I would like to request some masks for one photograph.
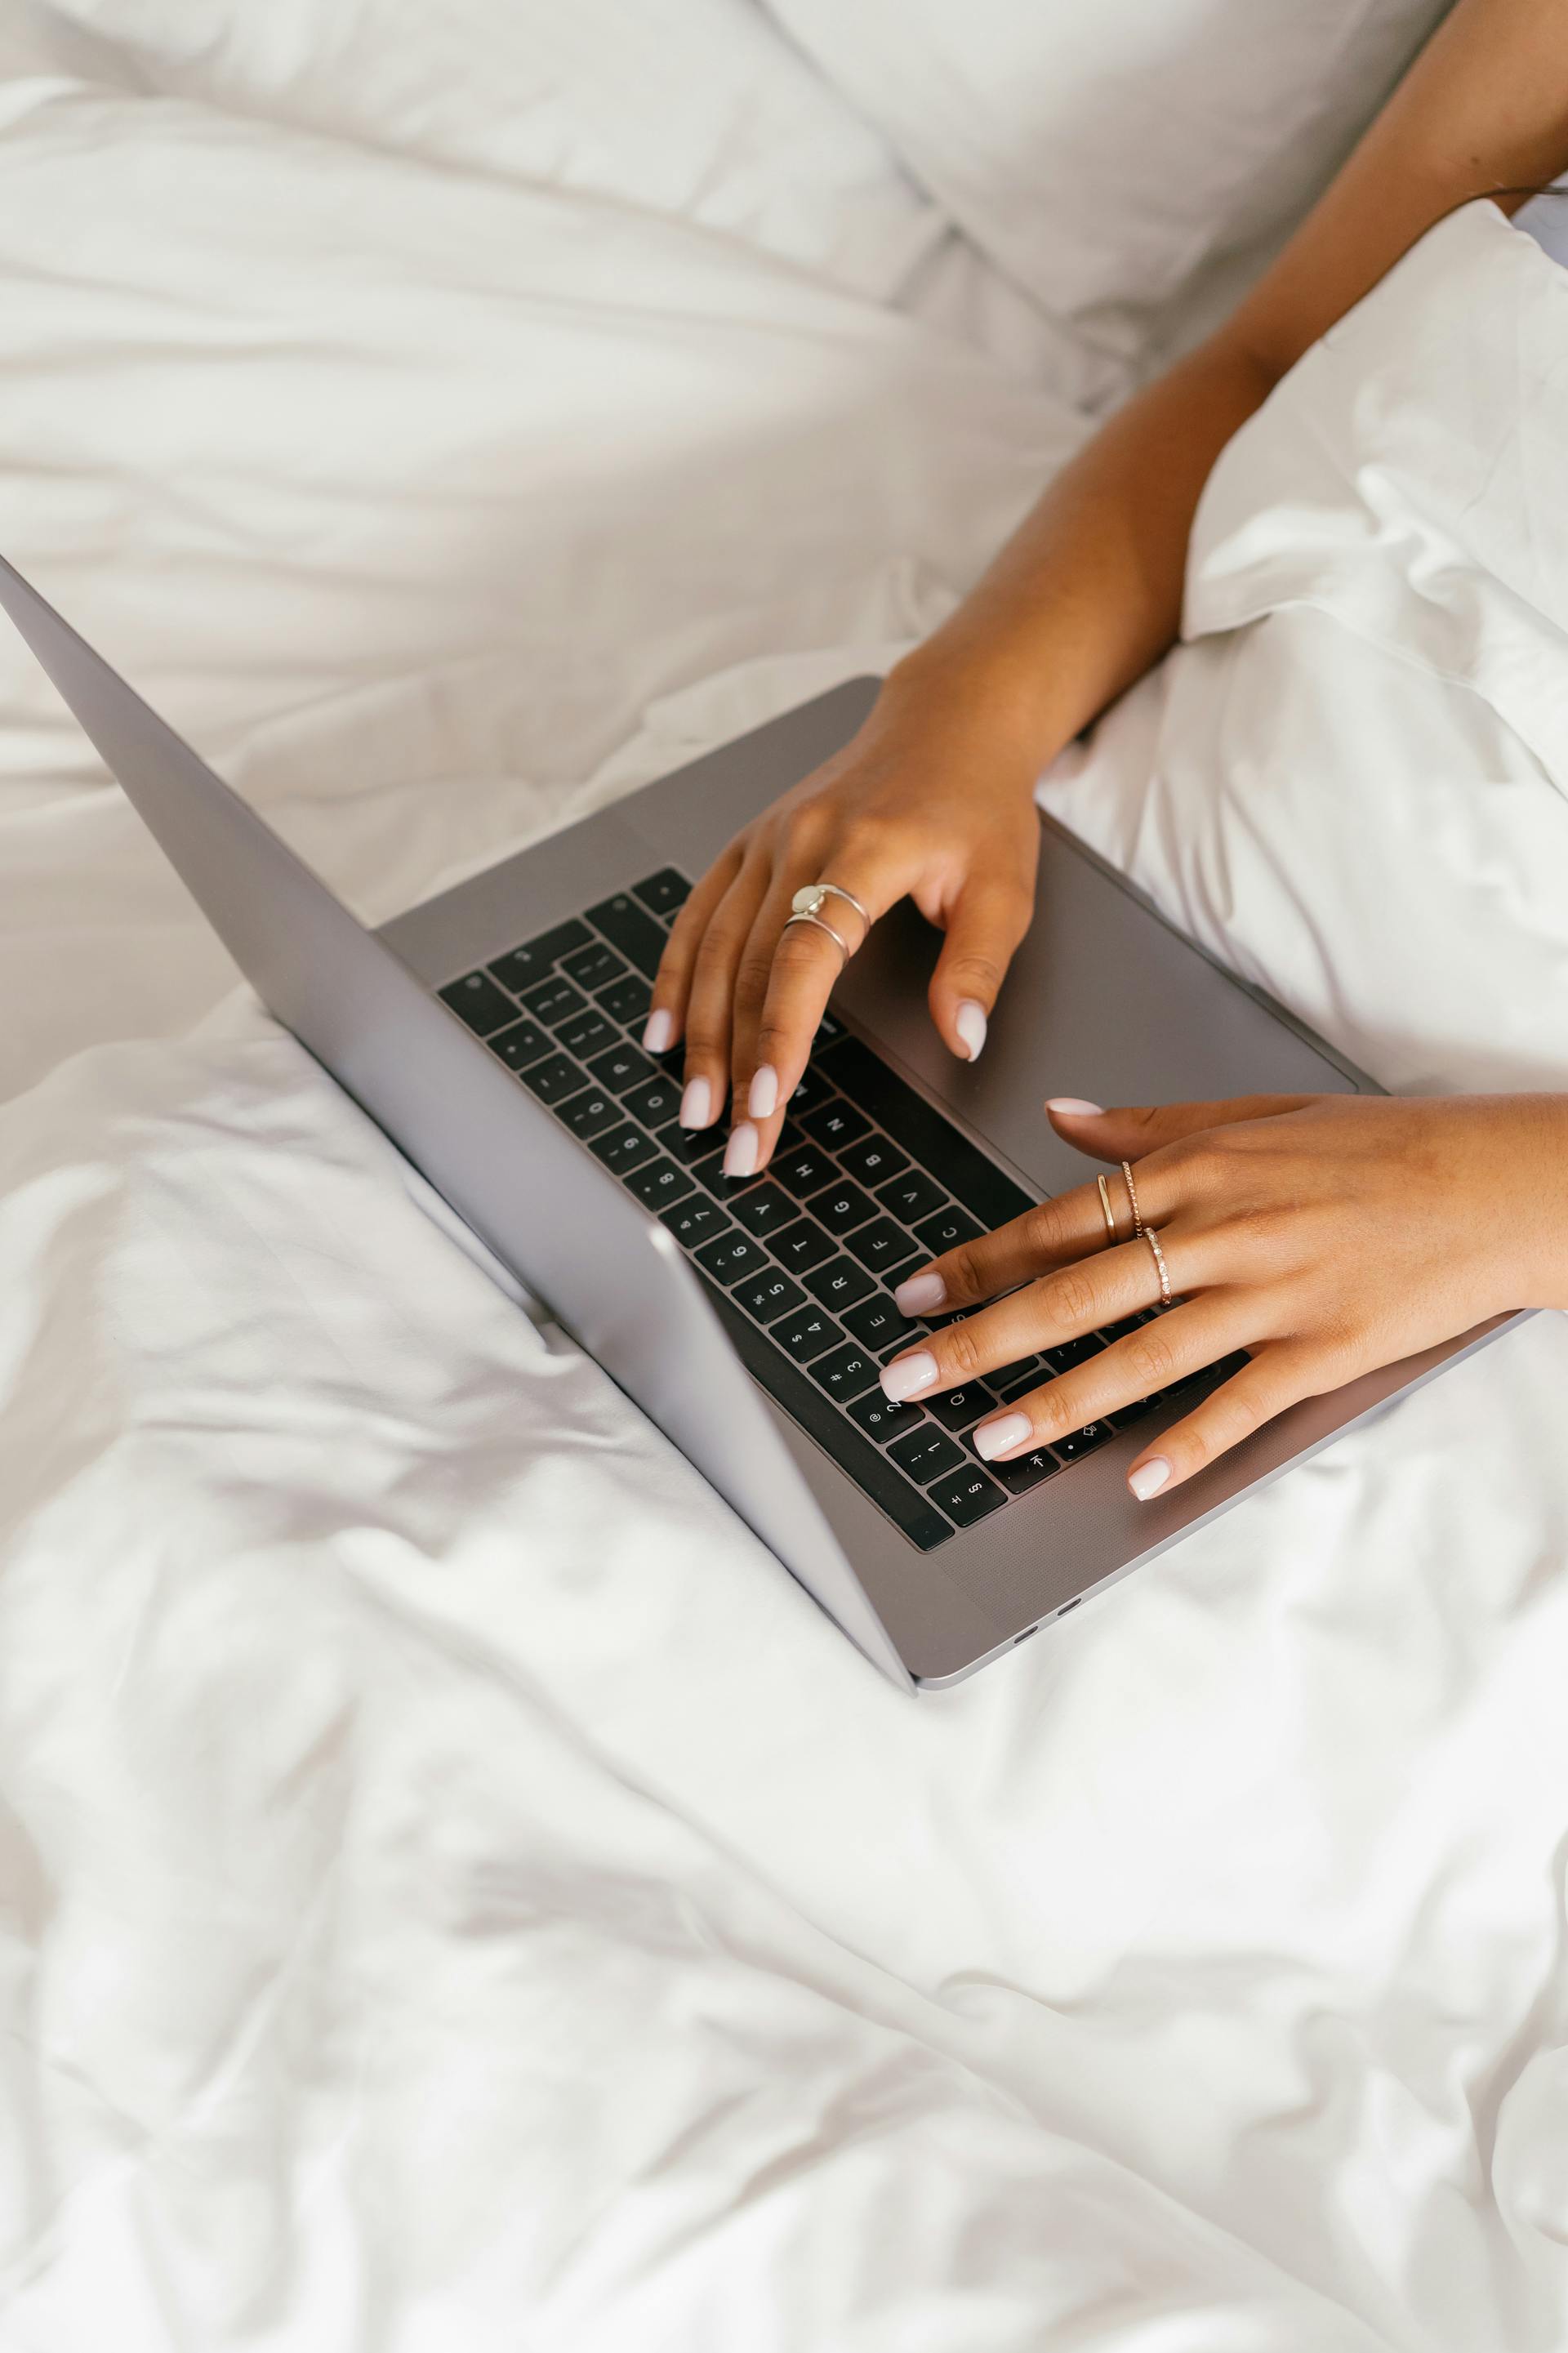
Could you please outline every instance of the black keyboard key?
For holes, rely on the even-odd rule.
[[[689,1196],[694,1189],[690,1176],[661,1154],[627,1176],[627,1188],[649,1208],[657,1212]]]
[[[933,1424],[924,1421],[916,1429],[907,1432],[889,1445],[889,1455],[917,1482],[923,1483],[964,1469],[966,1457],[952,1437]]]
[[[869,1132],[869,1124],[861,1113],[841,1098],[832,1097],[814,1110],[803,1113],[796,1109],[795,1113],[805,1133],[825,1149],[836,1153],[864,1137]]]
[[[878,1368],[874,1361],[852,1342],[813,1362],[810,1366],[811,1377],[832,1397],[843,1403],[863,1393],[877,1383]]]
[[[666,920],[673,916],[689,894],[690,884],[674,868],[666,868],[634,886],[635,895],[653,914]]]
[[[916,1245],[906,1233],[889,1218],[879,1218],[848,1236],[846,1247],[878,1277],[884,1278],[921,1255]]]
[[[864,1345],[881,1357],[919,1335],[920,1326],[903,1316],[889,1298],[880,1294],[867,1300],[844,1313],[845,1324]]]
[[[847,1036],[824,1050],[824,1066],[835,1085],[900,1144],[987,1229],[1001,1226],[1033,1205],[1029,1196],[858,1039]]]
[[[1074,1369],[1102,1350],[1105,1345],[1099,1333],[1091,1333],[1045,1350],[1046,1359],[1053,1373],[1059,1375]]]
[[[646,1085],[626,1095],[625,1104],[627,1114],[649,1130],[656,1131],[674,1121],[679,1113],[681,1088],[678,1080],[657,1076]]]
[[[914,1229],[916,1237],[928,1255],[935,1258],[964,1242],[973,1240],[983,1229],[961,1210],[950,1207],[923,1221]]]
[[[1151,1397],[1134,1400],[1126,1406],[1118,1409],[1108,1417],[1112,1428],[1117,1430],[1131,1427],[1143,1419],[1163,1400],[1159,1392]]]
[[[587,918],[605,938],[650,980],[656,975],[668,938],[666,931],[632,895],[623,892],[588,909]]]
[[[529,1020],[517,1020],[510,1027],[488,1038],[486,1041],[491,1050],[511,1069],[519,1071],[552,1050],[552,1042],[547,1033]]]
[[[835,1091],[826,1078],[809,1065],[787,1103],[786,1113],[796,1118],[835,1099]]]
[[[760,1323],[768,1324],[805,1305],[807,1298],[799,1284],[775,1268],[770,1267],[736,1286],[734,1296]]]
[[[726,1203],[734,1218],[753,1236],[767,1237],[793,1221],[798,1215],[796,1205],[774,1185],[765,1182],[749,1186],[745,1191],[730,1195]]]
[[[840,1164],[847,1173],[867,1187],[876,1189],[909,1166],[907,1155],[888,1139],[874,1132],[839,1152]]]
[[[816,1226],[803,1219],[794,1225],[784,1228],[770,1238],[770,1247],[775,1258],[794,1273],[801,1276],[836,1253],[833,1239]]]
[[[896,1402],[886,1398],[879,1387],[849,1402],[846,1409],[860,1429],[882,1444],[910,1430],[924,1419],[917,1407],[909,1402]]]
[[[924,1496],[852,1426],[847,1416],[760,1332],[735,1311],[731,1299],[714,1288],[709,1295],[744,1366],[772,1397],[920,1550],[930,1550],[951,1539],[952,1525],[924,1500]]]
[[[970,1526],[1004,1504],[1007,1499],[1005,1491],[984,1472],[972,1466],[952,1476],[937,1482],[928,1492],[942,1511],[962,1527]]]
[[[1112,1434],[1110,1425],[1105,1420],[1087,1423],[1080,1430],[1067,1437],[1052,1440],[1053,1449],[1065,1463],[1078,1461],[1105,1443]]]
[[[665,1148],[683,1165],[695,1167],[717,1151],[721,1160],[727,1136],[723,1126],[711,1124],[704,1129],[677,1128],[667,1137]]]
[[[950,1431],[965,1430],[993,1409],[997,1400],[984,1382],[973,1381],[942,1395],[922,1398],[922,1402]]]
[[[837,1172],[833,1164],[816,1145],[796,1141],[786,1148],[775,1151],[769,1173],[799,1200],[835,1180]]]
[[[946,1197],[932,1179],[918,1169],[907,1167],[897,1178],[878,1187],[878,1198],[889,1212],[910,1223],[927,1218],[949,1207]]]
[[[613,950],[597,942],[591,942],[588,945],[561,959],[561,968],[574,983],[584,990],[595,992],[627,975],[627,965]]]
[[[584,922],[573,918],[490,962],[489,971],[516,994],[547,975],[562,956],[591,943],[592,936]]]
[[[989,1385],[1001,1395],[1006,1395],[1011,1388],[1021,1386],[1040,1386],[1049,1376],[1038,1356],[1032,1355],[1016,1359],[1005,1366],[992,1369],[986,1377]]]
[[[594,1007],[586,1006],[582,1012],[558,1023],[556,1029],[559,1042],[568,1051],[584,1060],[620,1042],[615,1027]]]
[[[621,1095],[644,1083],[658,1081],[655,1066],[637,1049],[623,1044],[616,1044],[589,1061],[588,1068],[597,1082]]]
[[[822,1304],[837,1314],[869,1296],[875,1289],[872,1277],[857,1262],[840,1255],[817,1268],[806,1276],[807,1287]]]
[[[809,1198],[805,1204],[806,1212],[837,1235],[845,1235],[864,1223],[876,1213],[876,1204],[856,1186],[841,1181],[831,1185]]]
[[[1050,1449],[1043,1446],[1009,1461],[994,1462],[988,1468],[1002,1482],[1012,1495],[1021,1494],[1040,1484],[1062,1467]]]
[[[566,1056],[555,1052],[546,1059],[534,1063],[521,1074],[526,1086],[545,1104],[553,1105],[578,1092],[586,1083],[585,1074]]]
[[[629,1122],[595,1137],[590,1147],[600,1160],[616,1176],[626,1176],[653,1157],[658,1149],[652,1138]]]
[[[695,1194],[660,1212],[660,1220],[678,1241],[689,1250],[716,1235],[734,1229],[715,1203],[704,1195]]]
[[[815,1035],[815,1045],[820,1047],[836,1041],[847,1034],[843,1023],[830,1012],[824,1012]]]
[[[628,974],[626,977],[598,992],[596,1001],[607,1015],[626,1029],[639,1033],[646,1020],[651,1003],[651,992],[647,983],[637,976]]]
[[[732,1231],[700,1246],[695,1254],[698,1261],[711,1277],[727,1288],[745,1277],[756,1274],[765,1268],[767,1261],[762,1246],[748,1234]]]
[[[833,1319],[814,1305],[807,1304],[783,1318],[772,1327],[773,1339],[796,1361],[805,1363],[832,1348],[843,1344],[844,1335]]]
[[[723,1166],[724,1152],[722,1141],[718,1149],[712,1149],[712,1136],[710,1133],[707,1140],[710,1147],[707,1156],[688,1163],[696,1180],[716,1198],[729,1203],[735,1196],[735,1181],[725,1176]],[[663,1139],[672,1150],[672,1156],[680,1157],[673,1149],[673,1135],[679,1131],[673,1131]]]
[[[477,1035],[485,1038],[518,1018],[518,1008],[506,993],[482,972],[472,973],[446,986],[437,993]]]
[[[557,1115],[581,1140],[588,1141],[618,1123],[621,1117],[621,1106],[616,1098],[598,1087],[593,1087],[560,1105]]]
[[[537,983],[522,993],[522,1003],[535,1018],[553,1029],[588,1009],[587,1001],[573,985],[557,975]]]

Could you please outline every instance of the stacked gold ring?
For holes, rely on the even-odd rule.
[[[1141,1238],[1145,1230],[1141,1218],[1132,1167],[1126,1159],[1120,1165],[1128,1194],[1133,1224],[1133,1239]]]
[[[1164,1255],[1159,1238],[1152,1229],[1142,1228],[1141,1236],[1148,1244],[1152,1251],[1159,1279],[1162,1306],[1168,1306],[1172,1303],[1173,1293]]]

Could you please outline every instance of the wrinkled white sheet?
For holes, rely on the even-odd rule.
[[[1265,1493],[1055,1636],[934,1703],[889,1690],[589,1364],[556,1348],[464,1257],[395,1155],[287,1039],[226,996],[224,963],[15,649],[0,648],[0,1832],[6,2095],[0,2108],[0,2343],[26,2353],[81,2346],[761,2353],[1270,2353],[1559,2348],[1568,2305],[1563,1889],[1568,1746],[1563,1332],[1539,1322]],[[1079,430],[1053,404],[945,341],[691,232],[157,104],[13,92],[0,149],[0,540],[371,913],[855,667],[931,618]],[[1135,698],[1052,790],[1147,870],[1150,706]],[[1210,928],[1245,927],[1248,867],[1224,863],[1237,806],[1163,755],[1156,777],[1237,891],[1186,881]],[[1298,690],[1300,740],[1344,702],[1373,726],[1386,679],[1322,664]],[[1398,809],[1416,782],[1391,723],[1377,782]]]

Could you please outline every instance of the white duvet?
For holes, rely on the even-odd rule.
[[[382,2353],[1544,2353],[1568,2343],[1568,1346],[1545,1316],[1251,1501],[1057,1635],[934,1701],[889,1689],[592,1366],[541,1334],[467,1255],[385,1144],[232,988],[223,959],[19,651],[0,646],[0,2345]],[[0,93],[0,542],[367,913],[377,914],[827,680],[874,663],[937,615],[1082,427],[1046,390],[793,255],[506,173],[470,174],[279,121],[37,78]],[[1479,496],[1435,514],[1442,470],[1394,480],[1388,576],[1410,520],[1449,533],[1431,579],[1443,611],[1483,610],[1500,644],[1552,655],[1539,515],[1506,499],[1565,447],[1552,389],[1568,353],[1552,266],[1484,209],[1458,217],[1314,359],[1225,460],[1205,512],[1192,642],[1047,784],[1047,794],[1215,943],[1394,1083],[1560,1083],[1567,767],[1395,606],[1392,640],[1308,585],[1228,603],[1249,517],[1301,478],[1293,434],[1338,448],[1312,506],[1330,539],[1353,530],[1387,452],[1363,463],[1363,386],[1389,384],[1389,417],[1473,418],[1442,385],[1509,405]],[[1396,397],[1388,371],[1419,329],[1465,360]],[[1519,529],[1457,542],[1475,517],[1531,516],[1534,571],[1504,578]]]

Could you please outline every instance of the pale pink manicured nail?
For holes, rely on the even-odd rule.
[[[973,1435],[977,1452],[985,1460],[992,1460],[1022,1443],[1032,1435],[1032,1425],[1027,1416],[1018,1411],[978,1426]]]
[[[678,1124],[688,1129],[701,1129],[710,1124],[713,1115],[710,1083],[706,1078],[699,1077],[689,1082],[683,1092]]]
[[[673,1040],[674,1025],[673,1017],[669,1011],[661,1009],[652,1012],[647,1018],[641,1044],[645,1051],[656,1054],[668,1050]]]
[[[971,1061],[977,1060],[985,1043],[987,1033],[987,1019],[984,1008],[977,1001],[965,999],[960,1002],[955,1011],[954,1027]]]
[[[1129,1475],[1128,1483],[1135,1498],[1141,1501],[1150,1499],[1163,1489],[1172,1477],[1172,1466],[1165,1458],[1156,1456],[1137,1466]]]
[[[764,1063],[757,1068],[752,1079],[748,1100],[748,1112],[753,1119],[766,1118],[775,1111],[778,1098],[778,1072],[773,1065]]]
[[[946,1298],[945,1285],[941,1276],[933,1272],[925,1272],[907,1279],[896,1286],[893,1294],[896,1304],[903,1314],[912,1316],[923,1315],[940,1307]]]
[[[921,1351],[896,1360],[883,1367],[879,1377],[881,1388],[889,1399],[895,1402],[903,1401],[930,1388],[938,1377],[938,1368],[935,1358],[927,1352]]]
[[[757,1128],[750,1123],[741,1123],[732,1132],[726,1148],[721,1172],[728,1178],[747,1177],[754,1174],[757,1166],[760,1139]]]
[[[1103,1107],[1084,1099],[1068,1098],[1048,1099],[1044,1107],[1048,1112],[1071,1117],[1098,1116],[1102,1114]]]

